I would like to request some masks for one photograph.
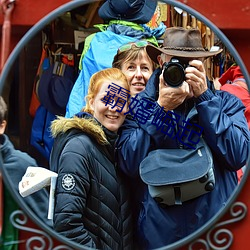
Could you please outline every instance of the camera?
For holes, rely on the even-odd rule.
[[[163,68],[163,78],[166,84],[167,83],[169,86],[174,87],[180,87],[185,79],[185,68],[188,67],[188,59],[182,58],[181,59],[179,58],[173,57],[168,63],[164,63]]]

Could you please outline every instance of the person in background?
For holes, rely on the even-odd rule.
[[[139,249],[154,249],[168,245],[184,238],[204,225],[223,208],[237,186],[237,170],[244,166],[249,154],[249,144],[250,136],[244,113],[244,107],[239,99],[226,92],[213,92],[211,84],[207,79],[203,63],[206,58],[218,54],[221,50],[213,52],[205,51],[202,45],[199,29],[186,29],[179,27],[167,28],[164,37],[163,47],[159,48],[149,44],[146,48],[148,55],[155,63],[159,63],[160,67],[154,71],[147,84],[145,90],[137,95],[138,106],[131,112],[129,104],[129,113],[120,131],[120,135],[117,147],[118,153],[119,166],[135,185],[133,194],[137,200],[137,230],[136,234]],[[171,149],[185,148],[192,142],[197,141],[197,133],[191,133],[198,130],[196,125],[203,127],[202,136],[212,152],[216,183],[212,191],[193,199],[184,202],[180,205],[162,206],[158,201],[153,199],[149,193],[147,185],[141,179],[139,169],[141,163],[150,152],[157,149]],[[177,60],[184,65],[184,77],[179,86],[170,87],[170,79],[175,81],[178,77],[172,73],[166,78],[165,70],[169,63]],[[185,128],[186,119],[194,109],[197,113],[188,128],[189,133],[185,135],[179,140],[179,136]],[[143,102],[151,103],[150,112],[143,124],[136,115],[138,110],[142,113],[147,111]],[[162,122],[167,113],[175,125],[170,127],[167,123]],[[161,124],[160,128],[152,124]],[[156,116],[159,112],[163,116]]]
[[[146,24],[151,20],[157,5],[157,0],[131,0],[133,1],[125,0],[120,0],[118,5],[116,0],[108,0],[110,1],[105,1],[98,11],[99,16],[106,22],[103,24],[93,25],[101,31],[92,34],[86,38],[79,65],[80,72],[71,92],[66,109],[66,113],[65,117],[71,117],[76,113],[78,113],[85,104],[85,99],[88,89],[89,80],[92,74],[102,69],[112,67],[112,62],[117,50],[121,45],[143,39],[157,46],[158,45],[157,38],[161,37],[165,30],[165,26],[162,22],[156,29],[150,29]]]
[[[50,161],[51,170],[58,173],[55,195],[54,224],[54,229],[64,236],[82,245],[96,249],[133,249],[131,211],[129,203],[129,196],[124,177],[117,164],[117,160],[115,151],[116,141],[118,137],[117,133],[125,118],[124,113],[127,109],[127,103],[129,96],[129,86],[126,77],[119,69],[113,68],[108,68],[95,73],[90,80],[88,95],[86,97],[86,105],[83,112],[78,113],[72,118],[60,117],[52,122],[51,129],[52,134],[55,138],[55,142],[52,150]]]
[[[32,166],[37,166],[35,159],[34,159],[26,153],[16,149],[5,132],[7,126],[8,110],[6,103],[2,96],[0,96],[0,152],[3,163],[2,169],[4,168],[11,182],[12,187],[15,192],[19,193],[18,185],[26,171],[27,167]],[[52,221],[47,219],[48,211],[49,198],[49,194],[45,188],[27,197],[23,198],[26,204],[39,219],[49,227],[52,227]],[[4,187],[4,198],[3,202],[8,209],[4,210],[3,235],[2,236],[4,241],[10,241],[10,235],[14,236],[14,227],[11,229],[11,226],[9,224],[9,217],[11,213],[15,210],[19,209],[16,203],[12,198],[8,190]],[[11,234],[9,230],[12,230]]]
[[[245,116],[247,120],[249,129],[250,129],[250,96],[246,81],[243,75],[239,66],[237,65],[233,65],[227,69],[219,78],[215,79],[217,81],[217,85],[215,83],[216,89],[226,91],[238,97],[243,103],[246,109],[245,110]]]
[[[237,65],[232,65],[222,74],[220,78],[216,78],[214,81],[215,88],[218,90],[226,91],[236,96],[241,100],[245,107],[245,109],[244,113],[247,120],[249,130],[250,128],[250,96],[246,81],[243,75],[239,66]],[[238,181],[239,181],[239,183],[243,176],[245,168],[245,166],[243,167],[237,171]]]

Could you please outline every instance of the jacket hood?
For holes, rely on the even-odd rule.
[[[51,124],[51,133],[54,138],[58,136],[59,134],[68,132],[70,130],[74,129],[79,130],[89,135],[95,139],[100,144],[107,144],[109,143],[106,135],[103,129],[103,128],[97,120],[91,115],[86,113],[82,113],[81,115],[77,115],[71,118],[66,118],[61,116],[57,116],[57,119],[53,120]]]

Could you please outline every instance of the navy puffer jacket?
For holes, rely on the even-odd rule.
[[[63,235],[85,246],[95,249],[115,249],[119,250],[128,249],[132,249],[131,211],[129,205],[127,190],[122,175],[115,166],[114,149],[114,143],[117,139],[117,135],[103,128],[89,115],[85,113],[78,117],[67,119],[62,117],[53,122],[52,131],[56,137],[51,156],[50,163],[51,169],[58,173],[57,183],[55,197],[54,228]]]

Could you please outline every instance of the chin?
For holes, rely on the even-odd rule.
[[[116,133],[118,130],[118,126],[105,126],[108,130]]]
[[[118,131],[117,127],[116,129],[110,129],[108,130],[115,133],[119,132]]]

